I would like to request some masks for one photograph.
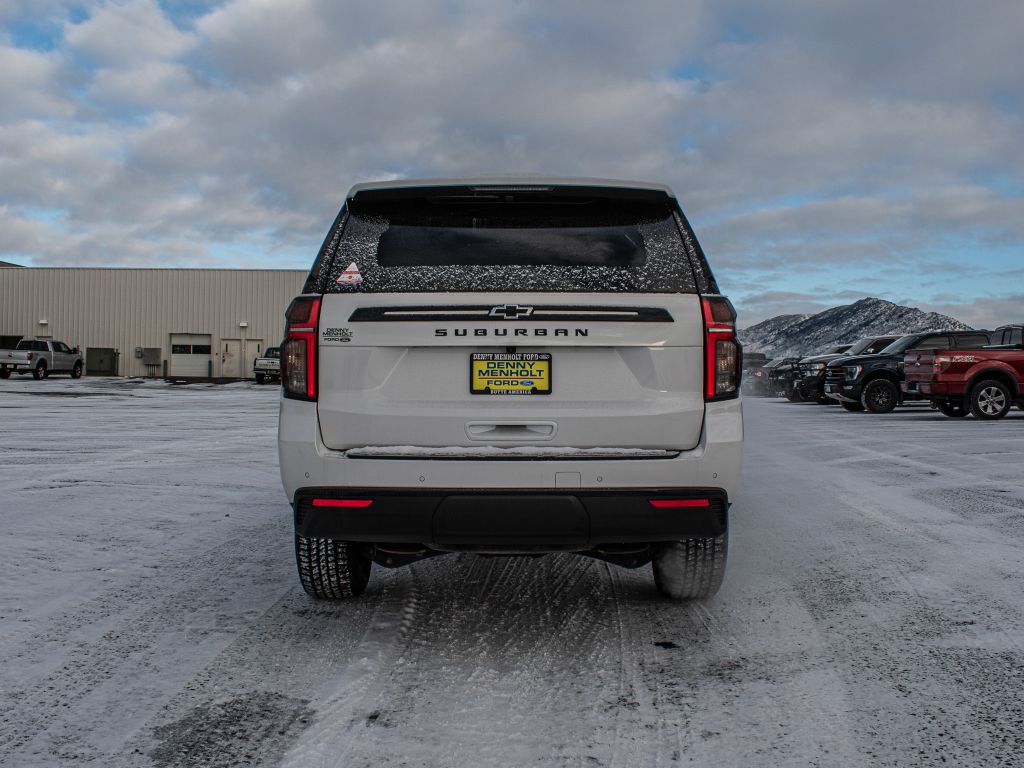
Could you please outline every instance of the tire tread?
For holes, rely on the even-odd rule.
[[[344,599],[358,596],[365,590],[371,567],[370,561],[361,554],[351,542],[319,538],[311,538],[295,534],[296,561],[301,584],[306,593],[317,599]]]
[[[653,567],[655,584],[662,593],[669,597],[680,600],[702,599],[714,595],[720,587],[723,580],[726,566],[728,537],[727,533],[714,537],[692,538],[663,545],[654,558]]]

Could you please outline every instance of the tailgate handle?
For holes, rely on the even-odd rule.
[[[481,441],[506,440],[512,441],[537,440],[552,440],[557,430],[557,422],[492,422],[467,422],[466,427],[466,433],[469,439]]]

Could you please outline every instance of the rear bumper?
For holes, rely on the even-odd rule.
[[[296,531],[303,536],[375,543],[417,544],[441,551],[536,552],[547,551],[584,551],[611,544],[649,543],[721,535],[727,531],[728,496],[723,489],[634,489],[527,492],[519,490],[483,490],[455,489],[426,492],[367,489],[303,488],[296,494],[293,505]],[[697,506],[655,508],[650,499],[688,500]],[[341,499],[372,501],[367,507],[317,506]]]
[[[29,371],[33,369],[32,363],[18,362],[13,362],[9,361],[7,362],[0,363],[0,370],[19,371]]]
[[[285,494],[291,502],[301,488],[401,490],[428,493],[436,489],[522,490],[546,493],[550,490],[578,491],[582,489],[721,488],[732,498],[738,490],[742,460],[743,427],[741,399],[707,403],[699,445],[672,458],[633,459],[574,459],[514,461],[500,460],[435,460],[419,458],[397,459],[350,458],[325,446],[320,435],[316,404],[282,398],[278,434],[279,462]]]

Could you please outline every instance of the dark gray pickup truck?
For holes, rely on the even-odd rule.
[[[73,378],[79,378],[83,371],[83,360],[81,354],[61,342],[37,339],[23,339],[18,343],[16,348],[0,350],[0,379],[9,379],[12,373],[22,375],[31,373],[36,380],[42,379],[53,373],[67,373]]]

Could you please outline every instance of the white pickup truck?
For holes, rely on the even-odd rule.
[[[268,347],[263,354],[255,359],[254,364],[254,377],[257,383],[261,385],[270,380],[280,380],[280,347]]]
[[[12,373],[22,375],[31,373],[35,379],[40,380],[54,373],[67,373],[73,378],[81,377],[83,370],[83,360],[81,354],[61,342],[37,339],[22,339],[14,349],[0,350],[0,379],[9,379]]]

